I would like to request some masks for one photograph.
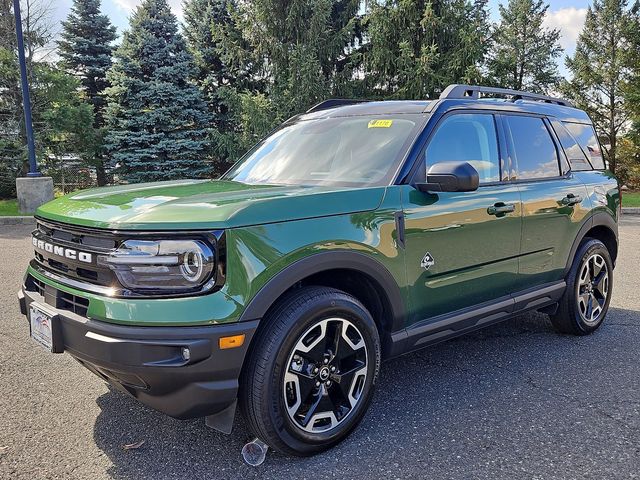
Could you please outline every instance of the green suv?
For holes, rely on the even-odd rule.
[[[435,101],[326,101],[291,119],[259,143],[219,180],[190,180],[119,186],[82,191],[55,200],[38,209],[32,258],[19,297],[22,313],[28,317],[31,336],[53,353],[67,352],[93,373],[149,406],[176,418],[206,417],[206,425],[230,433],[237,404],[254,434],[275,449],[288,454],[310,455],[335,445],[357,427],[370,403],[382,361],[508,319],[529,309],[546,312],[559,332],[580,335],[592,333],[604,320],[612,293],[620,199],[617,181],[606,169],[589,116],[564,100],[516,91],[452,84]]]

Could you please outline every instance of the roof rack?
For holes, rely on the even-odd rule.
[[[336,107],[356,104],[368,102],[371,100],[357,99],[327,99],[315,105],[306,111],[306,113],[310,113],[314,112],[328,109]]]
[[[491,87],[456,84],[451,84],[440,95],[439,99],[463,99],[468,98],[475,99],[479,99],[481,94],[492,94],[506,96],[510,96],[512,101],[521,100],[532,100],[555,104],[570,107],[574,107],[569,101],[559,98],[515,90]]]

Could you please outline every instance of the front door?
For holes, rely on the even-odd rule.
[[[430,318],[507,296],[515,291],[522,224],[522,211],[520,195],[517,185],[502,182],[505,160],[501,161],[505,148],[500,148],[497,133],[497,120],[492,113],[452,113],[441,119],[424,150],[424,169],[441,161],[467,161],[479,171],[480,187],[474,192],[423,193],[408,185],[403,187],[403,206],[405,221],[406,266],[413,316],[408,323]]]

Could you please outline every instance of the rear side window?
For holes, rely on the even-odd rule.
[[[606,168],[595,131],[592,125],[569,122],[563,122],[565,126],[581,147],[594,169],[603,170]]]
[[[492,114],[456,114],[448,117],[440,124],[430,141],[425,153],[427,167],[445,161],[464,161],[469,163],[478,171],[480,183],[498,182],[500,178],[500,169],[495,122]]]
[[[536,117],[511,115],[505,117],[512,149],[517,167],[518,179],[530,179],[558,177],[560,173],[557,150],[543,119]]]
[[[573,171],[579,171],[592,170],[591,164],[589,162],[586,155],[576,140],[560,121],[556,120],[551,120],[552,126],[558,137]]]

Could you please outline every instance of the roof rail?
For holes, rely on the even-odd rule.
[[[465,99],[463,98],[479,99],[481,94],[492,94],[512,97],[511,101],[522,100],[532,100],[555,104],[570,107],[574,107],[569,101],[559,98],[521,91],[508,89],[482,86],[465,85],[461,84],[451,84],[440,95],[439,99]]]
[[[361,103],[369,102],[371,100],[357,99],[327,99],[315,105],[306,111],[306,113],[310,113],[314,112],[328,109],[336,107],[356,104]]]

